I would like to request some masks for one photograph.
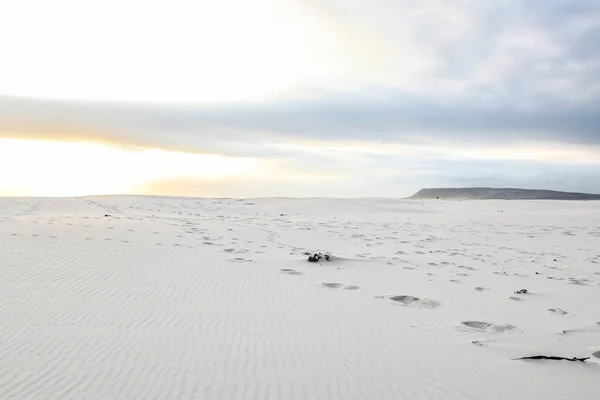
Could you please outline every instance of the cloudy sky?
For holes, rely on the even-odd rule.
[[[204,196],[405,196],[425,186],[500,186],[600,192],[600,3],[596,0],[213,0],[128,0],[93,2],[59,0],[0,1],[0,195],[68,195],[134,193]]]

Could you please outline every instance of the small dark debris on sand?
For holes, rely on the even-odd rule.
[[[104,217],[110,217],[110,215],[109,214],[105,214]]]
[[[521,289],[514,292],[516,294],[528,294],[528,290],[526,289]]]
[[[575,362],[584,362],[590,358],[591,357],[579,358],[575,357],[571,358],[548,356],[539,355],[537,356],[524,357],[515,359],[516,360],[549,360],[562,361],[560,360]]]
[[[310,254],[311,253],[306,253],[304,254],[309,254],[308,260],[310,262],[316,263],[320,261],[321,259],[325,259],[327,261],[331,261],[331,259],[330,255],[326,254],[318,253]]]

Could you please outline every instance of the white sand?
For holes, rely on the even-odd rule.
[[[600,202],[483,201],[476,202],[310,199],[219,200],[121,196],[60,199],[0,198],[0,399],[446,399],[578,399],[600,399],[600,358],[593,357],[586,363],[559,361],[513,361],[518,357],[538,354],[585,358],[600,350]],[[307,263],[304,251],[326,251],[340,258],[332,262]],[[523,296],[512,293],[523,288],[531,292]]]

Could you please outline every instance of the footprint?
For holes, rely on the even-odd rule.
[[[321,285],[328,288],[335,289],[354,290],[360,289],[360,287],[356,285],[347,285],[342,283],[332,282],[322,282]]]
[[[435,300],[407,295],[395,295],[387,297],[392,301],[396,302],[404,306],[422,308],[431,309],[441,306],[441,302]]]
[[[516,301],[522,301],[523,299],[519,297],[514,296],[510,296],[509,299]]]
[[[474,330],[480,331],[501,333],[509,331],[515,329],[515,326],[508,324],[496,324],[484,321],[462,321],[461,325]]]
[[[558,315],[566,315],[569,313],[559,308],[551,308],[547,310],[550,311],[548,312]]]
[[[585,286],[589,285],[589,282],[591,282],[587,279],[583,279],[569,278],[569,283],[574,285]]]
[[[322,282],[321,285],[328,288],[333,288],[337,289],[342,287],[344,285],[340,283],[328,283]]]
[[[293,269],[283,268],[279,270],[281,271],[279,272],[291,275],[302,275],[303,273]]]
[[[235,249],[233,248],[229,248],[227,249],[222,250],[225,252],[231,253],[235,251]],[[204,242],[205,244],[209,242]]]
[[[475,290],[481,292],[485,291],[489,291],[490,289],[483,287],[475,287]]]
[[[594,327],[585,327],[581,328],[577,328],[565,329],[560,330],[557,334],[561,335],[574,334],[588,334],[597,335],[598,331],[598,329]]]

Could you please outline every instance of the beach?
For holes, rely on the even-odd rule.
[[[600,393],[600,202],[554,201],[428,201],[376,198],[354,199],[308,198],[215,199],[149,196],[96,196],[68,198],[0,198],[0,399],[392,399],[523,399],[599,399]],[[590,358],[584,362],[516,359],[535,355]],[[308,256],[317,253],[331,256],[310,264]]]

